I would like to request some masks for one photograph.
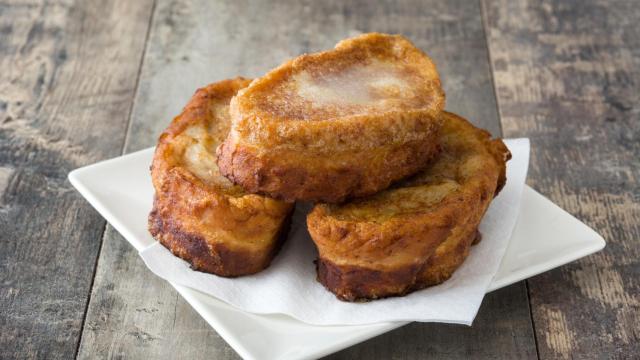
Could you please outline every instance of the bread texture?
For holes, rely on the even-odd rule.
[[[293,205],[263,196],[247,193],[221,175],[216,164],[215,149],[226,136],[230,128],[229,103],[238,90],[247,86],[251,80],[239,78],[212,84],[198,90],[180,114],[175,118],[159,138],[151,169],[152,178],[155,194],[153,209],[149,216],[149,230],[154,237],[177,256],[189,262],[194,269],[227,277],[232,277],[256,273],[266,268],[277,252],[287,232],[287,226]]]
[[[287,201],[301,200],[334,203],[375,193],[422,169],[437,152],[437,135],[445,100],[436,68],[431,59],[402,36],[372,33],[341,41],[333,50],[301,56],[285,63],[253,82],[232,100],[230,111],[233,123],[228,136],[219,149],[218,164],[223,175],[249,192],[266,194]]]
[[[341,205],[317,204],[308,216],[307,223],[310,234],[318,249],[317,272],[318,280],[341,300],[360,301],[407,294],[413,291],[441,283],[450,278],[467,256],[473,243],[479,241],[478,226],[488,206],[506,182],[506,162],[511,156],[501,139],[492,139],[489,133],[475,127],[466,120],[451,113],[444,112],[440,138],[441,152],[434,161],[418,174],[378,194]]]

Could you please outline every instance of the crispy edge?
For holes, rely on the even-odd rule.
[[[221,173],[234,183],[253,193],[264,194],[287,201],[299,200],[338,203],[351,198],[366,196],[387,188],[391,183],[418,172],[437,153],[437,131],[441,124],[440,116],[446,100],[435,65],[427,55],[402,36],[371,33],[342,41],[332,50],[300,56],[285,63],[253,82],[231,101],[232,131],[218,150],[218,163]],[[327,120],[297,121],[275,118],[268,113],[258,111],[248,99],[252,92],[270,88],[270,84],[284,80],[297,68],[343,56],[347,62],[361,61],[360,57],[369,52],[394,53],[394,47],[401,48],[403,57],[427,64],[419,69],[425,78],[432,79],[434,102],[431,109],[417,111],[391,111],[384,114],[356,115]],[[378,157],[384,158],[384,166],[371,167],[372,157],[366,154],[379,153]],[[337,167],[331,163],[337,156],[345,166]],[[391,141],[396,142],[393,148],[384,153],[385,145]],[[334,153],[327,153],[319,149],[334,149]]]
[[[341,163],[347,163],[347,166],[336,167],[331,160],[320,157],[307,157],[295,151],[283,151],[258,155],[251,147],[237,146],[233,151],[227,148],[228,144],[224,143],[218,150],[220,154],[232,152],[233,156],[219,156],[218,163],[221,173],[235,183],[241,185],[247,192],[265,194],[274,198],[290,202],[297,200],[306,201],[318,201],[328,203],[339,203],[348,199],[370,195],[387,188],[393,183],[419,171],[437,155],[439,148],[437,141],[437,131],[433,131],[429,141],[416,141],[383,151],[375,150],[352,155],[346,159],[341,159]],[[371,157],[379,159],[372,162]],[[380,155],[370,156],[376,152]]]
[[[206,108],[210,102],[230,98],[240,88],[248,84],[249,80],[237,78],[212,84],[198,90],[186,106],[181,114],[177,116],[160,136],[151,168],[152,178],[156,194],[153,208],[149,216],[148,228],[151,234],[174,254],[190,263],[194,269],[227,277],[234,277],[256,273],[267,267],[286,238],[291,214],[292,204],[279,203],[275,200],[248,194],[239,206],[231,201],[232,197],[205,184],[194,175],[174,162],[170,155],[172,140],[206,114]],[[277,230],[272,241],[261,247],[243,246],[213,239],[207,242],[207,237],[192,226],[190,232],[186,230],[183,223],[185,219],[200,226],[214,226],[218,231],[233,235],[246,236],[254,232],[264,231],[265,223]],[[269,213],[261,213],[261,218],[252,223],[256,218],[256,212],[269,207]],[[205,209],[208,213],[208,222],[198,217]]]
[[[382,298],[404,296],[412,292],[428,287],[437,285],[449,279],[468,256],[471,246],[477,244],[482,237],[477,228],[472,234],[457,242],[453,252],[447,253],[440,257],[433,256],[421,266],[413,265],[390,271],[384,271],[351,265],[338,265],[327,259],[320,258],[316,260],[317,280],[340,300],[351,302],[365,302]]]
[[[149,216],[149,231],[158,241],[175,255],[188,262],[194,270],[210,273],[225,277],[235,277],[253,274],[261,271],[268,267],[286,240],[290,228],[291,216],[287,215],[276,236],[276,241],[266,249],[259,249],[255,251],[239,248],[234,248],[219,242],[211,243],[206,241],[204,237],[200,235],[184,231],[175,219],[170,216],[162,217],[154,200],[154,207]]]
[[[511,157],[511,153],[500,139],[491,139],[491,135],[486,131],[474,127],[479,136],[483,137],[489,151],[499,168],[492,197],[487,194],[479,194],[476,205],[470,207],[477,211],[469,213],[467,220],[461,223],[452,222],[448,228],[438,234],[430,234],[431,243],[437,243],[436,251],[421,264],[408,264],[392,270],[379,270],[356,265],[338,264],[320,255],[316,262],[317,270],[317,280],[321,283],[339,299],[345,301],[359,302],[394,296],[403,296],[411,292],[439,284],[449,279],[469,254],[471,245],[479,243],[481,236],[477,228],[493,197],[497,196],[506,183],[506,163]],[[316,207],[308,216],[307,221],[310,233],[315,243],[323,235],[318,226],[323,222],[320,208]],[[374,230],[360,227],[351,236],[370,236]],[[437,256],[437,248],[448,242],[453,240],[453,244],[447,244],[453,250]],[[408,216],[405,226],[413,228],[411,224],[420,220],[413,216]],[[461,214],[446,217],[450,220],[464,218]],[[471,126],[468,121],[454,114],[447,113]],[[377,234],[383,234],[378,229],[385,229],[385,225],[375,226]],[[348,234],[337,231],[339,238],[345,238]],[[457,226],[459,233],[452,239],[451,237]]]

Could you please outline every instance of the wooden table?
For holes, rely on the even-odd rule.
[[[415,323],[333,355],[332,358],[398,359],[431,358],[640,358],[640,312],[640,36],[640,5],[635,1],[434,0],[373,3],[369,1],[283,1],[91,0],[11,1],[0,3],[0,316],[0,358],[238,358],[235,353],[166,282],[150,274],[134,250],[71,187],[65,176],[74,168],[153,145],[156,138],[197,87],[234,75],[257,76],[293,55],[332,47],[340,39],[363,32],[375,31],[405,34],[435,59],[444,81],[448,109],[462,114],[497,135],[532,138],[532,155],[528,184],[600,232],[609,243],[603,252],[487,295],[473,327]]]

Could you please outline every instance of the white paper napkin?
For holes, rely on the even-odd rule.
[[[139,253],[151,271],[169,281],[193,288],[222,300],[244,311],[263,314],[279,313],[288,315],[306,323],[318,325],[349,325],[399,321],[439,322],[471,325],[489,285],[496,273],[505,252],[519,212],[521,196],[528,168],[529,154],[529,139],[514,139],[504,141],[514,156],[507,166],[507,183],[503,190],[493,201],[480,226],[482,241],[473,247],[468,258],[449,280],[440,285],[415,292],[403,297],[390,298],[364,303],[349,303],[338,300],[317,281],[314,262],[318,254],[306,229],[306,216],[309,206],[298,206],[293,217],[292,228],[287,241],[268,269],[255,275],[230,279],[191,270],[186,262],[174,256],[158,242]]]

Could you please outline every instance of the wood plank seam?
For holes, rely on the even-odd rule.
[[[537,358],[540,359],[539,347],[538,342],[538,338],[536,330],[535,320],[533,315],[533,311],[531,302],[531,298],[528,280],[524,280],[525,283],[528,301],[528,308],[531,320],[531,323],[533,332],[533,336],[535,345],[536,353]]]
[[[141,75],[147,55],[148,49],[149,40],[153,22],[154,20],[157,1],[153,0],[151,10],[151,14],[145,36],[145,40],[143,52],[137,74],[135,86],[134,96],[129,109],[127,119],[127,128],[124,140],[122,146],[121,150],[121,154],[124,155],[128,145],[131,131],[133,110],[135,106],[137,101]]]
[[[84,306],[83,315],[80,326],[80,331],[76,346],[74,358],[77,358],[78,353],[82,339],[83,330],[85,325],[86,318],[88,309],[91,299],[95,277],[103,245],[104,245],[104,234],[108,225],[109,224],[105,221],[102,227],[102,230],[99,237],[101,242],[98,253],[95,259],[91,280],[88,293],[86,297],[86,301]]]
[[[142,55],[136,76],[133,95],[134,101],[132,100],[128,110],[127,119],[127,123],[125,136],[121,145],[120,154],[124,154],[128,140],[131,126],[131,120],[133,109],[135,105],[135,101],[139,86],[141,74],[147,52],[149,36],[155,12],[156,1],[153,0],[151,8],[151,14],[149,17],[147,29],[145,33],[145,37]],[[100,246],[92,271],[92,275],[88,293],[87,295],[83,313],[78,340],[77,340],[74,358],[77,359],[82,341],[89,305],[91,301],[96,274],[104,245],[104,241],[106,234],[106,230],[109,225],[105,220],[100,236]]]
[[[143,35],[149,18],[152,2],[54,0],[25,3],[18,1],[3,2],[0,6],[0,30],[1,36],[0,59],[3,69],[0,81],[0,259],[1,267],[0,310],[0,358],[73,358],[79,338],[87,296],[91,289],[93,270],[101,246],[100,241],[105,222],[72,188],[67,180],[68,173],[75,168],[117,155],[125,136],[127,111],[132,101],[136,76],[144,50]]]
[[[638,254],[636,243],[640,233],[640,206],[637,189],[640,176],[640,120],[638,84],[640,80],[639,12],[633,1],[548,1],[543,3],[527,0],[484,0],[489,44],[492,51],[495,80],[500,103],[500,117],[507,135],[527,135],[536,145],[532,154],[529,182],[552,200],[603,235],[608,243],[603,251],[532,278],[527,281],[540,358],[588,358],[593,357],[640,358],[638,322],[640,315],[638,304],[640,289],[637,282]]]
[[[500,134],[504,137],[504,133],[502,123],[502,117],[500,111],[500,101],[496,89],[497,85],[495,80],[494,71],[494,65],[492,58],[491,50],[489,44],[487,17],[484,1],[482,0],[478,0],[480,8],[480,13],[482,25],[483,37],[484,37],[488,60],[492,85],[493,94],[496,100],[497,111],[499,128],[500,128]],[[528,281],[524,280],[526,290],[527,304],[536,352],[536,357],[540,360],[539,347],[531,303],[531,299]]]
[[[493,64],[491,54],[491,50],[489,44],[489,38],[487,32],[488,27],[487,22],[485,11],[484,0],[478,0],[480,10],[480,14],[482,27],[482,35],[485,40],[485,46],[487,54],[487,59],[489,66],[489,74],[492,86],[493,95],[495,99],[498,118],[499,133],[503,138],[504,134],[500,112],[500,104],[498,96],[496,89],[496,84],[495,80]]]

